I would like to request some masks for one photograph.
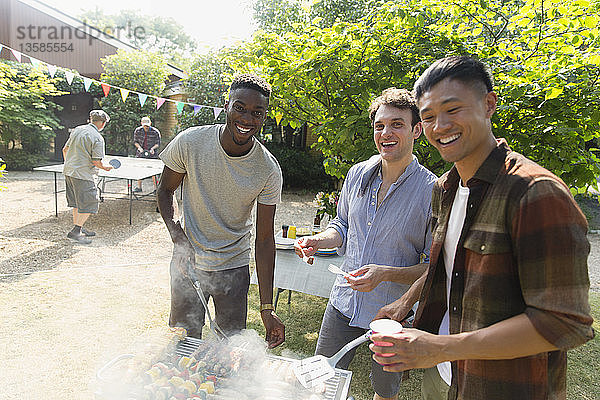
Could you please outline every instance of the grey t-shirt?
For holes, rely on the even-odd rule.
[[[214,271],[235,268],[249,264],[250,258],[250,240],[252,228],[251,214],[254,204],[275,205],[280,202],[283,178],[277,159],[257,140],[248,154],[238,157],[232,157],[226,154],[219,141],[219,135],[225,125],[210,125],[189,128],[177,135],[159,156],[166,166],[176,172],[186,174],[183,181],[183,221],[184,231],[196,251],[196,268],[208,271]]]
[[[105,141],[94,124],[88,124],[75,127],[65,144],[68,148],[66,154],[63,172],[64,175],[79,179],[85,180],[94,181],[94,176],[97,175],[97,168],[92,164],[92,160],[102,160],[105,155]]]

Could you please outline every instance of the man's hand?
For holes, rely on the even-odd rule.
[[[285,326],[278,317],[273,310],[263,310],[261,313],[261,318],[265,327],[266,333],[266,340],[268,344],[268,348],[272,348],[276,347],[284,342],[285,338]]]
[[[356,270],[349,272],[355,279],[349,278],[348,281],[351,285],[352,289],[363,292],[369,292],[376,288],[381,282],[385,280],[385,273],[388,267],[374,264],[367,264]]]
[[[184,232],[179,221],[174,223],[174,230],[172,238],[174,245],[174,250],[175,256],[181,260],[188,260],[193,261],[195,252],[192,246]]]
[[[294,248],[295,252],[301,259],[305,256],[309,257],[314,255],[318,249],[319,239],[314,235],[312,236],[308,236],[302,237],[294,242]]]
[[[392,319],[400,322],[406,318],[411,310],[413,305],[408,303],[401,298],[392,303],[384,306],[379,310],[374,319]]]
[[[155,151],[152,147],[149,151],[150,154],[154,155]]]
[[[103,166],[103,168],[105,171],[109,171],[113,169],[114,169],[114,167],[110,165],[108,166]]]
[[[449,361],[444,358],[442,350],[445,344],[448,339],[448,335],[434,335],[417,329],[405,328],[403,332],[394,334],[384,334],[376,333],[371,336],[372,342],[385,342],[392,343],[392,346],[378,346],[372,343],[368,346],[374,354],[373,359],[383,366],[383,370],[389,372],[398,372],[418,368],[427,368],[432,367],[444,361]],[[382,356],[383,353],[394,354],[393,356],[387,357]]]

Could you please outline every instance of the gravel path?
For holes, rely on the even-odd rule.
[[[128,225],[128,206],[125,200],[108,199],[100,205],[100,214],[91,217],[86,226],[99,234],[88,247],[76,244],[66,238],[66,233],[71,227],[71,217],[63,193],[59,193],[59,217],[54,217],[53,174],[37,172],[10,172],[0,186],[6,187],[0,194],[0,308],[2,315],[0,324],[0,399],[26,398],[61,399],[89,399],[93,397],[95,372],[110,359],[131,350],[140,339],[161,334],[167,325],[169,303],[168,263],[172,247],[168,234],[153,203],[135,202],[133,209],[133,225]],[[313,194],[302,195],[286,193],[276,215],[276,224],[310,225],[314,216]],[[590,280],[594,291],[600,291],[600,234],[589,234],[592,249],[589,259]],[[124,182],[112,182],[110,188],[125,193]],[[150,189],[151,183],[145,182],[145,189]]]

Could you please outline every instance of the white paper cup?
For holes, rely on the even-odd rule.
[[[390,334],[399,333],[403,331],[403,327],[401,323],[394,320],[388,319],[379,319],[371,322],[369,326],[371,330],[375,333]],[[374,342],[373,343],[378,346],[385,347],[389,347],[394,345],[389,342]],[[375,353],[376,355],[384,357],[390,357],[396,354],[392,353]]]

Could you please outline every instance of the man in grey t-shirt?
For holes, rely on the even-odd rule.
[[[114,168],[110,166],[104,166],[101,161],[105,154],[105,144],[104,139],[100,133],[109,120],[109,116],[102,110],[91,110],[89,124],[78,126],[71,133],[63,148],[65,187],[68,206],[73,208],[73,219],[74,227],[66,236],[82,244],[88,244],[92,242],[88,237],[95,236],[95,232],[83,228],[83,224],[87,221],[90,215],[98,212],[98,194],[95,179],[98,167],[107,171]]]
[[[205,311],[187,275],[190,268],[197,277],[206,298],[212,297],[215,305],[216,322],[227,334],[246,328],[247,296],[249,285],[250,238],[252,229],[251,213],[256,202],[256,224],[255,257],[261,304],[261,317],[266,330],[266,340],[271,348],[284,342],[284,326],[275,313],[272,304],[273,278],[275,257],[274,226],[275,209],[281,198],[282,176],[278,162],[254,136],[259,133],[265,120],[271,89],[269,84],[262,78],[246,74],[236,77],[230,87],[229,98],[225,105],[226,125],[191,127],[177,135],[159,156],[165,165],[157,193],[159,209],[174,243],[174,252],[171,264],[171,302],[170,325],[185,327],[190,336],[201,337]],[[174,221],[173,193],[183,183],[183,215],[181,221]]]

